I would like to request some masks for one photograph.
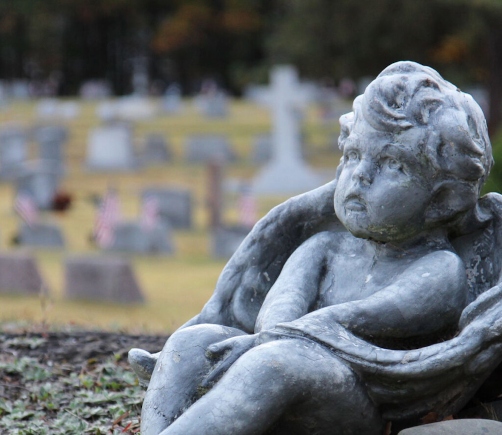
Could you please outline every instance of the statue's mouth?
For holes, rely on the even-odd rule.
[[[366,211],[367,208],[365,203],[363,199],[360,197],[356,195],[352,195],[348,196],[345,202],[345,209],[348,211],[359,212]]]

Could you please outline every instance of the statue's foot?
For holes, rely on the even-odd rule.
[[[152,374],[156,363],[160,354],[160,352],[152,354],[142,349],[134,348],[128,352],[128,360],[131,366],[135,372],[139,379],[140,384],[146,387],[148,386]]]

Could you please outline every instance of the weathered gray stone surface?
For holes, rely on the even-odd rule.
[[[497,421],[481,419],[462,419],[458,420],[453,420],[429,424],[412,428],[406,429],[400,432],[399,435],[498,435],[502,434],[502,423]]]
[[[106,249],[112,251],[138,253],[147,254],[170,254],[174,253],[174,244],[171,229],[162,222],[157,223],[154,228],[148,229],[143,226],[138,222],[119,222],[114,228],[114,242]]]
[[[154,133],[153,133],[146,136],[144,147],[141,153],[141,162],[144,166],[157,165],[168,162],[172,159],[172,151],[169,146],[163,135]]]
[[[125,259],[116,257],[104,256],[93,257],[91,256],[75,256],[66,258],[65,265],[65,294],[68,299],[103,301],[115,303],[140,303],[144,301],[144,297],[137,281],[130,262]]]
[[[213,294],[200,313],[171,335],[160,354],[150,356],[155,368],[131,350],[131,363],[143,366],[137,373],[149,384],[142,410],[142,435],[221,434],[309,434],[382,435],[386,421],[405,423],[435,413],[439,419],[460,411],[500,363],[502,356],[502,195],[490,194],[479,199],[479,193],[493,163],[485,118],[474,100],[440,77],[436,71],[412,62],[398,62],[385,69],[354,102],[353,111],[341,118],[340,147],[344,155],[332,182],[280,204],[258,222],[225,266]]]
[[[10,252],[0,254],[0,293],[7,294],[30,294],[35,295],[47,292],[48,288],[41,275],[35,259],[29,252]]]
[[[90,170],[101,171],[105,170],[128,171],[137,168],[137,160],[134,151],[131,131],[127,126],[116,124],[118,125],[109,125],[97,128],[90,132],[87,147],[86,167]]]
[[[48,125],[44,126],[41,126],[35,129],[34,134],[35,141],[38,143],[39,150],[38,151],[38,157],[42,160],[53,161],[58,171],[62,174],[64,170],[65,163],[64,146],[69,137],[68,129],[62,126],[54,125]]]
[[[212,230],[211,235],[211,255],[216,258],[230,258],[235,253],[242,242],[249,233],[250,232],[250,228],[239,226],[220,226]]]
[[[153,187],[143,190],[141,195],[143,204],[148,197],[153,197],[157,199],[158,203],[158,207],[159,217],[166,226],[178,229],[179,228],[187,229],[192,227],[193,223],[193,201],[191,191],[184,188],[161,188]]]
[[[29,194],[33,199],[38,208],[44,210],[51,209],[54,197],[59,187],[61,175],[60,169],[58,163],[52,160],[36,160],[24,164],[16,173],[15,183],[17,192],[22,193]]]
[[[3,128],[0,132],[0,178],[10,180],[14,179],[16,176],[18,171],[21,169],[27,158],[27,134],[20,128],[12,126]]]
[[[225,136],[219,135],[192,135],[187,138],[185,145],[185,160],[190,163],[205,163],[216,160],[223,163],[228,162],[236,161],[236,155],[231,146],[230,142]]]
[[[24,223],[20,226],[19,237],[19,244],[27,246],[49,248],[63,248],[65,245],[65,241],[60,228],[56,224],[48,223],[35,223],[31,225]]]

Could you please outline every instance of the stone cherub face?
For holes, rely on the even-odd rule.
[[[401,135],[376,130],[367,123],[361,120],[356,124],[344,147],[341,170],[338,179],[335,196],[335,212],[342,223],[354,236],[381,241],[394,241],[407,239],[420,233],[425,228],[425,212],[433,196],[430,179],[430,169],[421,159],[420,153],[416,146],[418,130],[407,131]]]
[[[406,62],[386,69],[370,84],[364,94],[354,101],[354,111],[340,118],[342,129],[339,142],[343,155],[337,174],[337,184],[334,201],[335,211],[342,224],[355,236],[385,242],[397,242],[407,240],[425,231],[442,226],[446,228],[474,208],[482,185],[492,165],[491,150],[483,114],[472,98],[441,78],[434,70],[411,62]]]

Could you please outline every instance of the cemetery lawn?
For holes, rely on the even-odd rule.
[[[186,101],[183,113],[176,115],[162,115],[135,123],[134,146],[138,152],[147,133],[161,133],[170,144],[174,156],[173,162],[141,169],[135,172],[88,172],[84,166],[89,129],[100,125],[95,112],[97,102],[77,101],[81,106],[81,114],[73,120],[61,122],[70,129],[70,140],[65,149],[66,173],[60,189],[72,197],[71,209],[62,213],[46,212],[42,214],[42,221],[54,222],[61,228],[66,240],[66,249],[40,249],[33,251],[47,288],[40,296],[22,296],[0,295],[0,331],[23,326],[63,327],[67,325],[74,325],[84,329],[99,329],[143,333],[166,333],[172,331],[198,313],[213,291],[217,279],[227,261],[212,259],[209,253],[208,213],[206,208],[207,168],[202,165],[187,165],[183,157],[185,138],[192,134],[211,134],[226,135],[238,156],[238,160],[225,168],[225,178],[230,181],[251,180],[259,168],[251,163],[252,142],[253,136],[270,131],[270,117],[267,111],[241,100],[231,103],[229,117],[220,119],[205,119],[197,113],[191,101]],[[194,202],[194,229],[174,231],[175,254],[171,256],[137,255],[130,256],[134,272],[146,298],[146,304],[129,306],[66,300],[64,296],[64,262],[68,255],[100,255],[99,251],[90,239],[93,230],[97,201],[110,185],[117,188],[123,216],[126,220],[138,219],[140,208],[140,192],[147,187],[182,187],[192,190]],[[322,122],[315,108],[311,108],[306,114],[304,131],[308,145],[305,150],[308,163],[324,175],[327,180],[333,177],[340,157],[335,144],[339,129],[337,120]],[[10,183],[2,182],[0,186],[0,250],[23,250],[14,243],[19,221],[13,210],[15,191]],[[0,111],[0,125],[14,121],[29,129],[42,121],[36,119],[36,102],[17,102],[8,110]],[[223,221],[229,224],[237,223],[236,194],[228,193],[225,198]],[[285,198],[259,198],[258,213],[261,217]],[[30,142],[30,158],[35,158],[34,144]]]

